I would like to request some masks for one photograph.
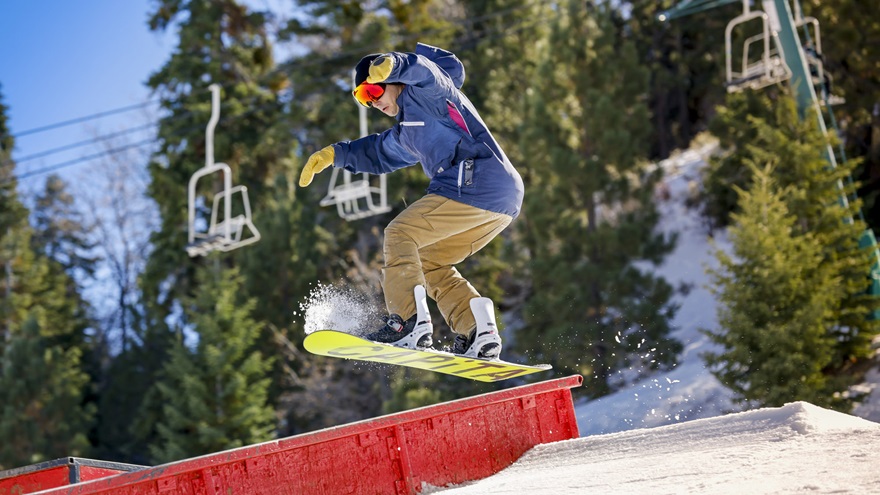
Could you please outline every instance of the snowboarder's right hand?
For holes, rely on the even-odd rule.
[[[302,170],[299,181],[300,187],[307,187],[312,181],[315,174],[319,173],[328,167],[333,164],[335,155],[334,148],[330,145],[311,155]]]

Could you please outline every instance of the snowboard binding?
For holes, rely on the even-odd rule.
[[[392,314],[385,321],[385,325],[378,330],[365,336],[369,340],[408,349],[429,348],[433,345],[432,333],[433,328],[427,303],[426,291],[423,286],[417,285],[414,289],[414,293],[417,313],[405,321],[398,315]]]

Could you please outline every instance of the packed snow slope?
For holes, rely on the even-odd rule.
[[[677,364],[673,369],[630,382],[615,393],[597,400],[575,404],[581,436],[673,424],[694,419],[713,417],[742,409],[732,401],[732,393],[716,379],[705,366],[702,354],[719,350],[700,329],[717,329],[717,302],[709,287],[708,267],[717,268],[716,250],[730,250],[724,231],[710,232],[704,219],[692,200],[700,185],[700,175],[710,156],[718,150],[717,141],[707,139],[702,143],[658,164],[665,174],[656,198],[658,210],[662,216],[657,229],[668,234],[678,234],[676,247],[659,267],[647,266],[643,267],[663,277],[676,288],[688,288],[675,297],[679,308],[672,322],[672,336],[684,345]],[[867,398],[853,410],[854,415],[876,422],[880,421],[880,370],[874,369],[868,373],[865,383],[858,386],[856,391],[868,394]],[[637,375],[642,370],[620,370],[622,377]]]
[[[715,232],[712,240],[702,217],[687,201],[699,185],[699,173],[717,144],[708,143],[659,164],[666,176],[658,196],[662,232],[678,233],[677,247],[660,267],[645,267],[665,277],[674,286],[688,288],[676,297],[680,307],[673,322],[673,336],[684,345],[677,367],[633,381],[643,370],[621,370],[619,379],[629,381],[618,392],[594,401],[578,403],[575,408],[582,438],[535,447],[509,468],[492,477],[472,484],[446,488],[429,487],[422,493],[464,494],[649,494],[880,493],[880,472],[874,459],[880,450],[880,423],[798,402],[781,407],[727,414],[738,409],[729,391],[704,366],[701,354],[717,350],[701,330],[717,328],[716,301],[709,290],[706,268],[717,266],[713,250],[729,248],[723,232]],[[874,395],[854,413],[876,421],[880,414],[880,399]],[[876,392],[879,372],[872,374],[865,386]]]
[[[718,148],[717,141],[712,140],[658,163],[665,176],[655,198],[660,217],[658,230],[668,235],[677,235],[676,247],[659,267],[648,265],[641,268],[661,276],[680,291],[673,301],[680,306],[671,324],[673,331],[670,336],[683,344],[683,351],[678,357],[678,365],[666,372],[655,373],[642,380],[631,380],[617,392],[594,401],[575,404],[581,436],[672,424],[683,421],[717,416],[736,409],[729,391],[705,367],[702,353],[717,350],[701,329],[717,329],[716,301],[708,286],[707,267],[717,267],[714,250],[730,248],[723,231],[715,231],[712,237],[698,208],[690,201],[699,187],[701,172],[710,157]],[[643,370],[618,370],[620,377],[637,376]]]
[[[665,426],[581,438],[534,447],[510,467],[493,476],[471,484],[446,488],[426,487],[423,493],[441,493],[445,495],[474,495],[647,494],[735,494],[836,493],[859,494],[880,493],[880,471],[875,460],[880,449],[880,424],[853,416],[820,408],[804,402],[795,402],[779,408],[768,408]]]

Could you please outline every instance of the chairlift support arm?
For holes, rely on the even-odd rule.
[[[683,0],[672,8],[657,14],[656,19],[661,22],[665,22],[708,10],[717,7],[733,3],[743,2],[743,0]]]

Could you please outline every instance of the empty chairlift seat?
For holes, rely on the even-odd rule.
[[[214,163],[213,136],[220,113],[220,87],[213,83],[210,87],[212,94],[212,112],[206,131],[206,164],[191,177],[188,186],[188,242],[186,250],[190,257],[204,256],[214,251],[227,252],[257,242],[262,237],[253,222],[247,188],[241,185],[232,186],[232,169],[226,163]],[[209,185],[211,192],[206,196],[212,196],[210,216],[198,213],[208,210],[204,194],[199,194],[200,179]],[[219,191],[213,192],[219,187]]]
[[[746,89],[759,89],[789,79],[792,74],[785,61],[774,26],[778,25],[775,9],[772,5],[765,2],[766,11],[750,9],[748,0],[743,0],[743,13],[730,21],[725,30],[726,82],[728,93]],[[735,34],[738,41],[734,42]],[[739,62],[734,65],[734,59]],[[740,42],[742,36],[746,37]]]

